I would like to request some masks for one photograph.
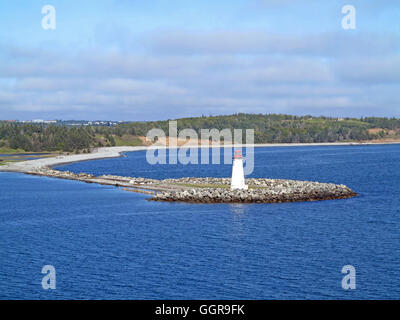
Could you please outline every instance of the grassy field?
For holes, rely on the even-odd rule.
[[[27,153],[24,150],[20,149],[13,149],[6,147],[0,147],[0,154],[8,154]]]
[[[20,155],[29,154],[33,154],[31,153],[38,154],[53,154],[51,155],[62,153],[58,151],[42,151],[38,152],[34,151],[26,151],[22,149],[14,149],[7,147],[0,147],[0,154],[10,155],[17,154],[15,155],[22,154]]]
[[[189,188],[217,188],[230,189],[230,184],[192,184],[180,183],[178,184]],[[269,187],[261,186],[253,186],[249,185],[249,189],[264,189]]]
[[[141,141],[138,137],[130,135],[124,135],[121,137],[120,137],[116,135],[113,136],[116,144],[116,146],[141,146],[143,145],[142,140]]]
[[[220,184],[192,184],[180,183],[176,185],[181,185],[190,188],[230,188],[230,185]]]

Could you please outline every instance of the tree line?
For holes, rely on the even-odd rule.
[[[297,116],[274,114],[246,114],[240,113],[235,115],[183,118],[177,120],[178,130],[189,128],[194,129],[200,137],[201,129],[254,129],[255,143],[309,143],[326,142],[365,141],[400,135],[400,119],[394,118],[386,118],[370,117],[358,119],[354,118],[346,118],[342,119],[325,117]],[[138,122],[123,123],[113,127],[103,126],[76,126],[35,124],[0,122],[0,147],[38,152],[43,151],[86,152],[95,147],[114,146],[119,138],[126,136],[146,136],[148,131],[155,128],[160,128],[168,135],[169,120],[162,121]]]
[[[254,129],[255,143],[307,143],[353,141],[361,141],[384,138],[391,133],[387,130],[400,130],[400,119],[392,118],[338,118],[284,115],[278,114],[248,114],[240,113],[235,115],[185,118],[178,119],[177,122],[178,131],[187,128],[194,129],[200,137],[201,129],[214,129],[222,130],[226,128],[231,129]],[[129,134],[145,136],[150,129],[155,128],[161,128],[168,136],[168,120],[164,121],[124,123],[114,128],[114,132],[120,135]],[[370,129],[378,128],[382,130],[375,133],[371,133]]]

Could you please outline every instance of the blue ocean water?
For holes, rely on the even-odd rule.
[[[149,202],[146,195],[131,193],[113,187],[13,173],[0,173],[0,299],[400,299],[400,145],[376,145],[372,146],[283,147],[255,149],[255,169],[252,176],[311,180],[346,184],[360,194],[358,198],[317,202],[274,204],[196,204]],[[122,158],[75,163],[59,169],[98,174],[104,173],[157,178],[192,176],[229,176],[231,167],[227,165],[150,166],[145,159],[145,152],[133,152]],[[356,289],[346,291],[341,288],[342,266],[351,264],[356,268]],[[56,290],[42,290],[43,265],[53,265],[56,269]]]

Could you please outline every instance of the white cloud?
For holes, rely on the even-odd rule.
[[[214,33],[167,32],[151,38],[145,43],[146,51],[140,53],[123,49],[103,50],[92,48],[85,51],[61,48],[45,51],[38,49],[3,45],[0,73],[0,113],[26,116],[44,114],[50,117],[62,117],[96,119],[102,118],[147,120],[196,115],[242,112],[287,112],[301,114],[312,112],[316,114],[361,114],[375,110],[391,110],[392,115],[396,113],[400,100],[397,94],[399,87],[400,61],[396,36],[388,34],[379,37],[368,35],[343,36],[333,33],[324,33],[304,36],[266,34],[259,32],[244,32],[223,31]]]

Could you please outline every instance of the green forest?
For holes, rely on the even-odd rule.
[[[187,128],[193,129],[200,135],[200,129],[254,129],[255,143],[307,143],[330,142],[353,142],[368,141],[378,139],[400,139],[400,119],[371,117],[367,118],[338,118],[303,116],[297,116],[274,114],[242,114],[226,115],[228,116],[208,116],[177,119],[178,131]],[[162,121],[140,122],[123,123],[113,127],[105,126],[71,126],[59,124],[37,124],[0,121],[0,152],[12,151],[41,152],[90,152],[94,147],[125,145],[141,145],[143,140],[138,138],[147,135],[148,131],[154,128],[161,128],[168,136],[168,120]]]

